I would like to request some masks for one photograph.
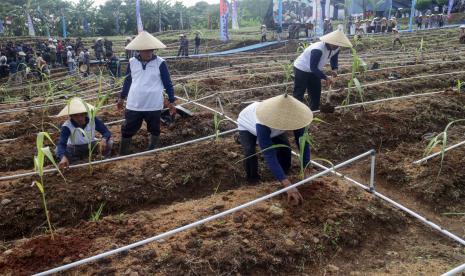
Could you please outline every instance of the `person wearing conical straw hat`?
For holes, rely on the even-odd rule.
[[[285,94],[270,98],[262,102],[252,103],[240,112],[238,119],[239,139],[245,156],[244,165],[248,182],[254,183],[260,181],[258,162],[258,158],[256,154],[256,148],[257,140],[268,168],[279,182],[288,187],[291,183],[286,175],[289,171],[291,167],[291,153],[290,144],[287,137],[286,131],[293,130],[296,141],[304,134],[305,127],[309,125],[313,119],[312,111],[307,106],[290,95]],[[288,192],[288,200],[294,203],[298,203],[304,200],[296,188]],[[310,146],[305,144],[303,160],[305,167],[310,161]],[[298,141],[296,146],[300,147]]]
[[[294,61],[294,71],[295,75],[294,82],[294,97],[301,101],[304,101],[304,95],[307,90],[310,99],[309,104],[312,111],[319,109],[321,93],[321,80],[325,80],[328,86],[333,82],[331,77],[326,75],[323,71],[324,66],[330,63],[332,71],[331,74],[333,77],[337,77],[338,61],[340,47],[352,47],[352,44],[345,34],[339,29],[321,37],[320,36],[320,41],[312,44],[304,50],[304,52]]]
[[[126,46],[126,50],[131,50],[138,51],[139,55],[130,59],[127,68],[126,76],[118,104],[118,109],[122,110],[125,99],[127,98],[125,114],[125,121],[121,128],[121,141],[120,154],[125,155],[129,153],[132,136],[136,134],[141,127],[143,120],[147,125],[147,129],[150,134],[149,150],[155,149],[159,142],[161,112],[164,106],[164,91],[166,91],[169,102],[167,106],[172,116],[176,114],[174,91],[168,67],[164,59],[154,54],[154,50],[158,49],[167,48],[162,42],[147,32],[143,31]]]
[[[111,139],[111,133],[102,121],[96,117],[92,122],[87,113],[95,108],[78,97],[77,97],[71,99],[63,109],[58,113],[57,117],[61,117],[68,116],[68,119],[63,123],[60,131],[60,135],[55,152],[57,157],[59,160],[59,169],[65,169],[69,167],[70,163],[83,159],[88,158],[89,154],[89,144],[91,144],[91,149],[93,149],[97,146],[97,142],[100,146],[101,152],[106,158],[110,156],[113,143]],[[96,132],[99,132],[102,136],[99,142],[96,137]]]
[[[462,44],[465,44],[465,25],[462,25],[458,28],[460,28],[459,38],[459,42]]]
[[[394,38],[393,43],[393,50],[397,42],[402,46],[403,46],[403,45],[400,39],[400,34],[397,28],[396,26],[392,31],[393,33]]]

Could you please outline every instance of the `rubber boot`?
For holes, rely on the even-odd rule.
[[[150,140],[148,150],[152,150],[156,148],[157,148],[157,147],[159,143],[159,136],[151,135],[149,137]]]
[[[129,154],[131,142],[132,138],[121,138],[120,149],[120,155],[127,155]]]

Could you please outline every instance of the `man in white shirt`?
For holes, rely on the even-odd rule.
[[[333,76],[337,76],[338,58],[340,47],[353,47],[347,36],[339,29],[324,36],[320,37],[320,42],[314,43],[307,47],[301,55],[294,61],[294,71],[295,75],[294,82],[294,97],[303,102],[305,93],[308,90],[310,110],[314,111],[319,109],[321,93],[321,81],[322,79],[326,81],[328,85],[332,83],[332,79],[324,74],[323,71],[324,66],[331,62],[332,74]]]
[[[75,70],[75,65],[74,54],[71,46],[67,46],[67,58],[68,74],[73,74]]]
[[[127,97],[125,116],[125,121],[121,129],[121,137],[120,155],[125,155],[129,153],[132,136],[136,134],[140,128],[144,120],[147,125],[147,129],[150,134],[149,141],[149,150],[155,149],[159,144],[161,111],[164,106],[164,97],[163,92],[166,90],[169,102],[168,107],[172,116],[176,114],[174,91],[166,61],[152,52],[156,49],[167,48],[162,42],[148,33],[143,31],[133,40],[126,46],[126,50],[130,50],[139,51],[139,55],[130,59],[127,67],[127,71],[125,80],[118,104],[118,109],[122,109],[125,100]]]

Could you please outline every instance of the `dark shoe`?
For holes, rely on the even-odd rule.
[[[128,155],[130,151],[130,147],[132,138],[121,138],[120,147],[120,155]]]
[[[148,150],[152,150],[158,147],[159,141],[159,136],[152,135],[151,134],[149,138],[150,140]]]
[[[246,179],[249,184],[258,184],[260,181],[260,176],[255,176],[257,177],[247,177],[247,179]]]

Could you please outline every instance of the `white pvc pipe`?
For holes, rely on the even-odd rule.
[[[413,164],[420,164],[432,158],[442,154],[442,151],[438,151],[440,152],[437,152],[421,159],[414,161]],[[465,141],[462,141],[445,149],[444,152],[445,152],[458,147],[462,145],[465,145]]]
[[[378,192],[374,190],[371,192],[369,187],[366,186],[353,179],[335,171],[331,172],[353,183],[367,191],[380,198],[393,205],[399,209],[405,212],[419,220],[425,224],[440,232],[446,236],[465,246],[465,240],[450,232],[438,225],[434,223],[422,216],[408,208],[400,204]],[[323,169],[328,169],[327,167],[318,163],[314,161],[311,161],[312,164]]]
[[[85,166],[101,164],[130,158],[135,157],[146,155],[153,153],[171,149],[176,148],[206,140],[232,133],[237,131],[237,129],[234,129],[222,132],[217,135],[215,134],[192,140],[168,146],[161,148],[141,152],[112,158],[95,161],[89,163],[85,163],[73,165],[69,166],[69,169],[83,167]],[[11,175],[0,177],[0,181],[15,179],[30,176],[36,175],[37,173],[33,171],[29,172],[15,175]],[[56,172],[59,171],[55,168],[44,170],[44,173]]]
[[[302,185],[312,180],[327,174],[335,169],[340,168],[372,154],[371,150],[360,155],[350,159],[335,166],[334,167],[321,172],[280,190],[248,202],[230,209],[217,214],[192,223],[166,232],[150,238],[134,243],[84,259],[63,266],[48,270],[42,273],[34,274],[36,276],[48,275],[69,269],[80,265],[98,260],[133,248],[138,247],[157,240],[163,239],[183,231],[193,228],[211,221],[225,216],[264,201]]]
[[[441,275],[442,276],[452,276],[464,271],[465,271],[465,263],[461,265]]]

